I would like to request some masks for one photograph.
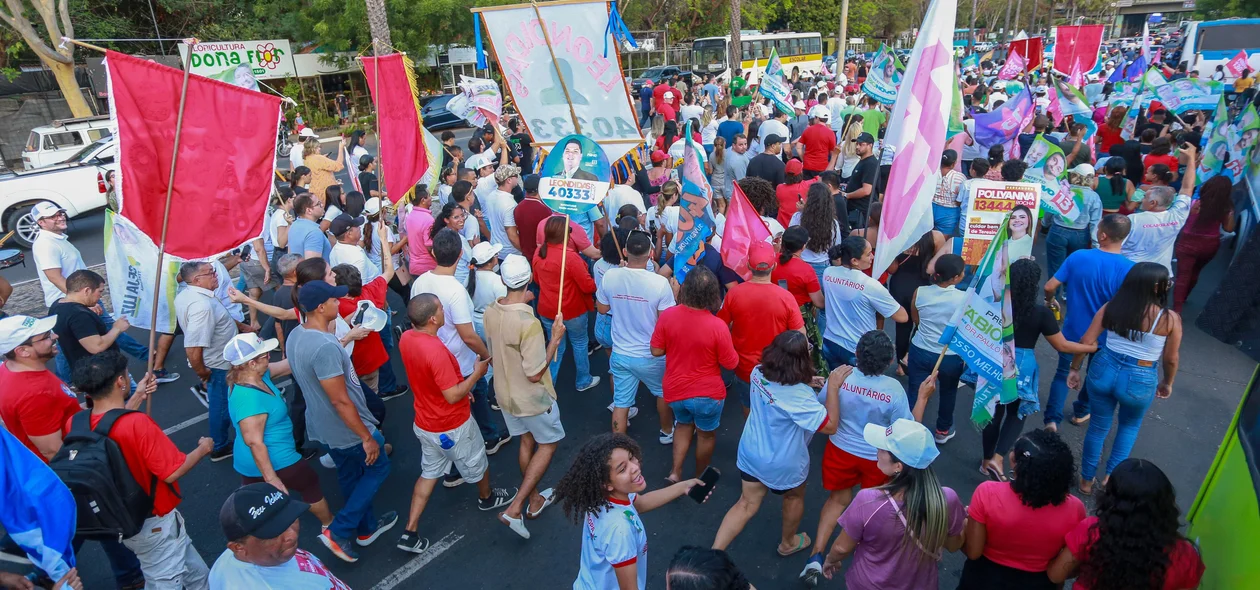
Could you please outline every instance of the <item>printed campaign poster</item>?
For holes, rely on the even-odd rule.
[[[999,232],[1008,214],[1018,206],[1026,207],[1027,213],[1021,211],[1011,215],[1009,241],[1007,246],[1012,260],[1031,256],[1041,192],[1040,185],[1030,183],[981,180],[973,185],[963,244],[962,255],[967,265],[976,265],[981,261],[990,243]]]
[[[891,48],[881,45],[868,72],[868,76],[862,86],[861,90],[881,103],[890,105],[895,102],[897,94],[903,75],[904,67],[899,61]]]
[[[218,80],[254,90],[259,90],[256,80],[297,77],[288,39],[266,40],[210,42],[199,43],[189,48],[188,44],[182,43],[178,45],[182,61],[191,60],[191,73]]]
[[[174,301],[178,284],[178,268],[186,260],[169,254],[163,258],[162,270],[161,293],[154,294],[158,271],[158,249],[154,242],[123,216],[107,211],[104,232],[105,263],[113,315],[117,318],[126,318],[134,327],[172,333],[177,326]],[[153,305],[158,307],[156,327],[151,325]]]
[[[539,194],[543,201],[556,213],[572,215],[581,214],[595,207],[604,199],[610,186],[611,168],[608,158],[601,147],[588,137],[577,135],[570,135],[563,138],[548,155],[542,164]]]

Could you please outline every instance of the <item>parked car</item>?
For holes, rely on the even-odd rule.
[[[43,125],[32,130],[22,153],[24,169],[29,170],[64,162],[75,156],[89,144],[113,134],[109,116],[95,116],[82,118],[55,120],[49,125]]]
[[[421,100],[421,113],[425,128],[433,131],[468,126],[465,121],[447,110],[447,103],[455,96],[451,94],[443,94],[427,97]]]
[[[73,218],[105,207],[110,189],[106,178],[117,169],[117,142],[113,136],[107,136],[84,147],[66,162],[29,171],[12,171],[0,175],[0,219],[3,233],[15,231],[13,241],[26,249],[31,246],[38,228],[30,214],[31,207],[39,201],[49,201],[66,210],[68,217]]]
[[[643,86],[646,81],[651,80],[654,84],[658,84],[663,80],[670,78],[675,75],[679,75],[682,79],[690,84],[692,73],[677,66],[654,66],[646,70],[638,77],[632,80],[631,85],[635,96],[637,97]]]

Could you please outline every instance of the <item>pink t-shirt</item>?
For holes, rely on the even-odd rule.
[[[1010,483],[988,481],[980,484],[974,492],[967,513],[973,521],[985,525],[987,538],[983,555],[995,563],[1028,572],[1044,572],[1064,546],[1063,537],[1086,517],[1086,509],[1082,501],[1070,494],[1057,506],[1051,505],[1033,509],[1024,504],[1012,489]]]
[[[903,544],[904,526],[896,508],[882,489],[873,488],[860,490],[838,521],[844,532],[857,541],[858,545],[845,572],[845,584],[850,589],[915,590],[938,587],[938,562],[930,556],[923,556],[922,551],[915,543]],[[951,488],[943,487],[948,515],[948,535],[957,536],[963,532],[966,513],[956,493]]]
[[[409,261],[408,270],[414,277],[434,269],[437,265],[429,250],[433,247],[430,232],[435,221],[432,212],[427,208],[415,206],[406,218],[406,232],[408,240],[408,247]]]

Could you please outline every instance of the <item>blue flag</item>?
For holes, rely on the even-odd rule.
[[[691,123],[687,122],[684,132],[684,150],[683,163],[678,169],[682,192],[680,203],[678,234],[670,249],[675,255],[673,267],[675,278],[681,283],[687,274],[699,261],[705,252],[704,243],[714,233],[716,225],[711,205],[712,189],[704,173],[706,153],[702,145],[693,140]]]
[[[1139,55],[1136,59],[1125,68],[1125,73],[1124,78],[1131,82],[1135,82],[1139,80],[1146,71],[1148,67],[1148,61],[1146,55]]]
[[[54,580],[62,578],[75,564],[72,542],[76,527],[77,508],[75,500],[70,491],[48,466],[5,429],[0,427],[0,491],[4,502],[0,502],[0,522],[8,533],[38,567]]]
[[[1115,83],[1124,81],[1124,73],[1126,69],[1126,66],[1122,64],[1120,67],[1115,68],[1110,76],[1107,80],[1107,82]]]
[[[1028,120],[1034,115],[1034,104],[1031,93],[1026,87],[1020,93],[1001,105],[998,109],[988,113],[974,113],[975,125],[975,139],[977,143],[986,149],[993,145],[1005,143],[1018,136],[1021,130],[1028,125]]]

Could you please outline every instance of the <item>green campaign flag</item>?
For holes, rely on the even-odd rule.
[[[957,135],[965,131],[963,123],[963,109],[964,107],[959,78],[959,73],[956,68],[954,77],[953,94],[950,115],[947,127],[946,140],[948,141]]]

